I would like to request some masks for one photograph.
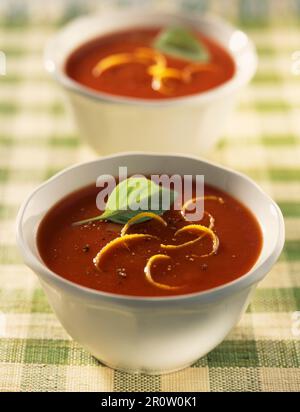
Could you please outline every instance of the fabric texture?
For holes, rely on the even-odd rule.
[[[199,11],[210,8],[226,16],[245,29],[256,43],[260,59],[257,75],[249,87],[241,93],[238,109],[228,124],[221,141],[211,155],[210,159],[245,173],[256,180],[262,188],[276,200],[284,213],[286,228],[286,244],[281,258],[258,288],[246,313],[224,342],[190,368],[173,374],[158,376],[133,376],[112,370],[101,365],[67,335],[53,313],[34,273],[23,264],[15,245],[14,225],[16,213],[21,202],[32,189],[59,170],[77,162],[97,157],[80,139],[61,90],[45,73],[42,63],[42,50],[47,40],[66,20],[89,9],[96,9],[95,3],[89,1],[47,2],[38,8],[37,2],[15,1],[13,9],[5,0],[0,11],[0,49],[6,56],[6,75],[0,75],[0,391],[280,391],[300,391],[300,173],[300,77],[293,69],[295,53],[299,48],[299,1],[238,1],[230,2],[235,8],[228,8],[228,2],[181,1],[181,6]]]

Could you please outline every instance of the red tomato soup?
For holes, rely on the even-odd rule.
[[[146,29],[142,28],[136,28],[130,30],[117,32],[100,37],[84,44],[70,54],[66,62],[65,69],[67,75],[77,82],[93,90],[113,95],[145,99],[165,99],[198,94],[215,88],[230,80],[235,72],[235,64],[233,59],[225,49],[213,40],[197,32],[193,32],[194,37],[205,47],[209,54],[209,61],[203,64],[172,56],[154,49],[153,42],[162,30],[161,28]],[[99,63],[103,65],[101,73],[97,69]],[[160,66],[164,66],[163,73]]]
[[[178,295],[207,290],[230,282],[240,277],[250,270],[258,258],[262,247],[262,232],[256,219],[249,209],[231,196],[212,186],[205,185],[205,213],[202,220],[193,224],[212,227],[205,232],[179,230],[191,224],[187,222],[182,211],[173,208],[160,216],[166,223],[153,219],[131,225],[126,233],[144,235],[124,241],[120,237],[124,225],[105,221],[90,222],[87,224],[73,225],[78,221],[99,215],[95,199],[100,190],[94,186],[85,187],[69,195],[51,208],[43,219],[39,227],[37,237],[38,248],[42,259],[48,268],[63,278],[92,289],[124,295],[147,296],[155,296]],[[101,262],[94,259],[102,249]],[[107,244],[115,239],[121,239],[114,242],[114,247]],[[218,247],[214,248],[218,238]]]

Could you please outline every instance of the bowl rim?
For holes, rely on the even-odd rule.
[[[233,92],[249,82],[253,77],[256,72],[258,64],[258,57],[254,43],[244,31],[237,28],[220,17],[211,13],[206,13],[199,15],[187,12],[170,12],[145,9],[142,6],[139,10],[135,9],[133,11],[123,10],[108,11],[94,15],[88,15],[74,19],[57,32],[48,42],[44,49],[44,66],[46,70],[54,79],[68,90],[83,97],[86,97],[102,103],[151,107],[166,107],[184,104],[206,103],[227,95]],[[155,16],[165,17],[170,19],[175,18],[192,21],[196,24],[204,23],[213,26],[217,26],[225,31],[238,32],[242,33],[247,41],[247,47],[251,55],[252,66],[247,75],[242,76],[245,70],[237,66],[237,57],[227,47],[223,46],[233,59],[236,67],[233,77],[224,83],[209,90],[191,95],[162,99],[149,99],[121,96],[119,96],[100,91],[96,91],[70,78],[65,72],[64,68],[58,67],[53,56],[57,47],[56,45],[60,40],[66,30],[69,30],[80,23],[87,23],[91,20],[99,19],[100,20],[106,17],[113,19],[114,16],[136,17],[145,14],[149,17],[152,16],[155,22]],[[70,54],[69,52],[64,58],[64,66]],[[78,43],[77,47],[86,42]]]
[[[105,299],[109,301],[121,303],[145,303],[152,304],[153,302],[162,303],[189,301],[197,301],[201,300],[206,303],[224,296],[232,295],[236,292],[242,290],[255,284],[261,280],[268,272],[280,255],[283,248],[285,237],[285,230],[283,216],[279,206],[273,201],[271,197],[262,190],[259,185],[247,176],[241,173],[226,167],[215,164],[199,157],[173,153],[168,155],[163,154],[140,152],[123,152],[85,162],[78,163],[62,170],[41,184],[31,192],[23,202],[19,210],[16,221],[16,242],[25,263],[37,273],[38,277],[44,279],[46,277],[48,283],[53,282],[61,288],[64,288],[64,292],[72,293],[84,299],[86,297],[94,299],[97,301]],[[105,160],[124,157],[133,157],[136,156],[159,157],[166,157],[180,158],[188,160],[195,160],[227,173],[236,175],[252,184],[269,203],[272,204],[277,214],[278,230],[279,235],[273,250],[271,250],[257,268],[255,263],[252,268],[243,275],[234,280],[224,284],[207,290],[179,295],[161,296],[145,296],[125,295],[93,289],[76,283],[66,279],[49,269],[31,250],[24,238],[23,231],[23,219],[29,203],[39,191],[43,189],[49,184],[60,178],[63,174],[71,172],[76,169]]]

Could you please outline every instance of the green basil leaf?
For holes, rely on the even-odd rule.
[[[75,225],[84,224],[94,221],[109,220],[116,223],[125,224],[133,217],[138,214],[145,211],[150,211],[159,215],[169,209],[176,199],[177,193],[171,190],[158,185],[154,182],[144,177],[131,177],[119,183],[112,192],[109,197],[104,211],[101,215],[74,223]],[[139,221],[140,222],[147,220],[149,218],[144,218]]]
[[[208,50],[204,44],[188,30],[184,28],[178,27],[173,27],[162,31],[156,38],[153,45],[156,49],[168,55],[193,61],[206,63],[210,60],[210,55]]]

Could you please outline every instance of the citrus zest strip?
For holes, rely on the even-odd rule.
[[[210,213],[206,211],[204,211],[204,215],[208,216],[209,220],[209,224],[208,228],[212,230],[214,227],[215,222],[215,218]],[[197,239],[199,240],[207,235],[205,234],[207,233],[204,233]]]
[[[167,223],[163,218],[156,214],[151,212],[142,212],[137,215],[131,218],[123,227],[121,231],[121,237],[124,237],[130,226],[139,220],[146,217],[153,219],[159,222],[164,226],[167,226]]]
[[[199,65],[191,64],[187,66],[182,70],[170,67],[167,67],[167,61],[164,55],[153,49],[145,47],[135,48],[134,52],[112,54],[101,59],[93,68],[92,73],[95,77],[99,77],[105,71],[118,66],[130,63],[136,63],[148,65],[147,72],[152,78],[152,82],[151,86],[155,90],[165,94],[172,92],[172,88],[165,85],[165,80],[169,78],[178,80],[186,83],[191,81],[192,74],[196,72],[217,71],[218,69],[214,64],[205,64]]]
[[[209,212],[205,211],[204,210],[204,214],[209,217],[209,224],[208,228],[211,229],[215,228],[214,227],[215,219]]]
[[[183,214],[185,214],[186,209],[192,204],[198,201],[199,200],[213,200],[217,201],[221,204],[223,204],[225,203],[223,198],[221,197],[210,195],[206,196],[202,196],[190,199],[186,202],[184,204],[181,209]]]
[[[151,65],[148,69],[148,73],[154,77],[155,78],[163,79],[164,78],[172,78],[180,80],[182,78],[180,70],[173,68],[167,67],[157,64],[155,65]]]
[[[137,48],[135,52],[134,51],[135,57],[136,57],[140,59],[153,61],[158,65],[162,66],[166,66],[167,65],[167,61],[164,55],[159,52],[155,51],[152,49],[144,47],[140,47],[142,48]]]
[[[133,62],[133,57],[131,53],[120,53],[118,54],[114,54],[104,58],[99,61],[95,67],[94,67],[92,72],[95,77],[99,77],[104,71],[108,70],[117,66]]]
[[[182,286],[172,286],[165,284],[160,283],[155,281],[152,276],[151,271],[152,265],[158,260],[167,260],[171,259],[171,257],[166,255],[161,254],[158,254],[151,256],[147,262],[146,267],[145,265],[144,271],[147,281],[153,285],[161,289],[168,290],[173,290],[182,288]]]
[[[158,240],[159,239],[155,236],[147,234],[128,234],[130,235],[125,235],[122,237],[118,237],[114,239],[105,245],[97,254],[94,258],[93,261],[94,265],[98,268],[103,259],[107,254],[110,250],[117,246],[124,246],[128,248],[126,243],[129,241],[139,239],[145,239],[147,238],[154,239]]]
[[[218,249],[219,245],[219,240],[216,234],[209,228],[205,226],[196,224],[191,224],[193,225],[188,225],[183,227],[176,232],[175,235],[176,237],[179,233],[188,232],[192,232],[194,231],[199,232],[202,234],[203,232],[208,235],[209,235],[212,240],[213,246],[211,252],[198,256],[201,257],[208,257],[216,253]],[[179,245],[167,245],[161,244],[161,248],[167,250],[177,250],[194,244],[200,240],[203,236],[199,235],[201,236],[193,240],[184,243]]]
[[[182,74],[180,70],[173,68],[167,67],[162,65],[156,64],[157,65],[153,65],[148,68],[148,74],[152,76],[153,77],[152,84],[152,88],[155,90],[160,91],[163,93],[167,94],[172,91],[172,89],[164,84],[164,80],[168,79],[169,78],[176,79],[180,81],[182,81]]]
[[[156,65],[165,66],[166,64],[166,59],[162,54],[155,52],[150,49],[144,48],[138,48],[132,53],[120,53],[109,55],[100,60],[93,69],[93,76],[98,77],[105,71],[120,65],[131,63],[138,63],[147,65],[152,62],[156,63]]]

